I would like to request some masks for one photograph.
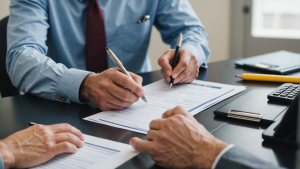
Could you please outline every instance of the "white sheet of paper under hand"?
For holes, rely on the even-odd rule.
[[[65,168],[74,169],[97,169],[102,168],[109,169],[113,169],[119,166],[124,163],[138,154],[130,145],[109,140],[91,136],[85,134],[84,146],[78,149],[77,153],[74,154],[66,153],[55,156],[54,158],[47,162],[38,166],[31,168],[34,169],[67,169]]]
[[[147,95],[148,104],[147,104],[140,100],[131,106],[122,110],[107,111],[101,112],[83,119],[86,120],[103,124],[136,132],[146,134],[149,129],[149,124],[152,120],[161,118],[163,113],[168,110],[180,105],[187,109],[192,115],[194,115],[226,99],[246,89],[246,87],[242,86],[238,86],[195,80],[189,84],[185,84],[175,85],[170,89],[168,83],[163,79],[148,85],[144,87],[145,95]]]

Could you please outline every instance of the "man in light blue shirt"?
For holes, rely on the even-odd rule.
[[[86,70],[86,11],[90,0],[52,0],[11,0],[8,33],[7,70],[14,86],[25,92],[47,99],[68,103],[72,102],[81,103],[86,100],[92,101],[98,107],[103,110],[120,109],[131,105],[144,95],[141,77],[134,74],[144,72],[151,71],[150,61],[147,53],[151,31],[153,24],[160,31],[163,41],[173,48],[162,55],[158,61],[164,78],[169,82],[171,75],[175,79],[174,83],[188,83],[197,78],[200,66],[205,67],[210,54],[208,47],[208,38],[202,25],[187,0],[112,0],[98,0],[104,16],[107,46],[119,57],[125,68],[132,72],[132,80],[114,68],[101,72],[92,73]],[[184,34],[178,66],[173,70],[170,64],[173,58],[177,40],[180,33]],[[150,19],[142,23],[137,23],[146,15],[150,15]],[[108,57],[108,67],[115,67],[114,63]]]

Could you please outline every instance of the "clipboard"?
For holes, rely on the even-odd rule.
[[[276,101],[271,101],[267,99],[267,95],[275,89],[271,88],[258,88],[250,91],[229,103],[215,110],[214,113],[217,116],[236,119],[255,122],[255,123],[259,123],[270,124],[274,122],[275,118],[281,114],[284,110],[288,108],[289,103],[278,102]]]
[[[239,60],[235,62],[235,65],[240,67],[251,68],[259,70],[266,72],[277,74],[286,74],[300,70],[300,54],[282,50],[283,51],[279,51],[261,55],[255,56],[248,58]]]

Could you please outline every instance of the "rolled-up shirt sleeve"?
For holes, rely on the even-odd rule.
[[[55,63],[51,58],[47,57],[47,53],[48,47],[46,46],[47,34],[49,27],[47,9],[47,1],[43,0],[30,0],[24,1],[16,0],[12,0],[10,7],[10,15],[7,30],[7,42],[8,46],[6,59],[7,71],[14,86],[26,93],[29,93],[45,99],[54,100],[67,103],[73,102],[77,103],[81,103],[79,99],[79,89],[81,84],[84,79],[90,72],[77,69],[70,69],[60,63]]]
[[[160,0],[159,2],[155,20],[154,24],[161,34],[162,38],[165,43],[170,44],[172,49],[176,48],[177,40],[180,33],[182,33],[183,37],[181,49],[185,49],[189,51],[195,55],[199,63],[199,66],[203,67],[207,67],[207,62],[210,55],[210,51],[208,47],[208,36],[203,26],[187,0],[178,0],[174,1],[164,0]]]

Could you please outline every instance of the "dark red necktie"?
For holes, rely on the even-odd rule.
[[[104,20],[103,14],[100,7],[99,3],[95,0],[90,0],[87,10],[86,27],[86,35],[87,57],[87,70],[90,71],[97,72],[101,72],[107,69],[108,69],[108,63],[106,49],[106,38]]]

